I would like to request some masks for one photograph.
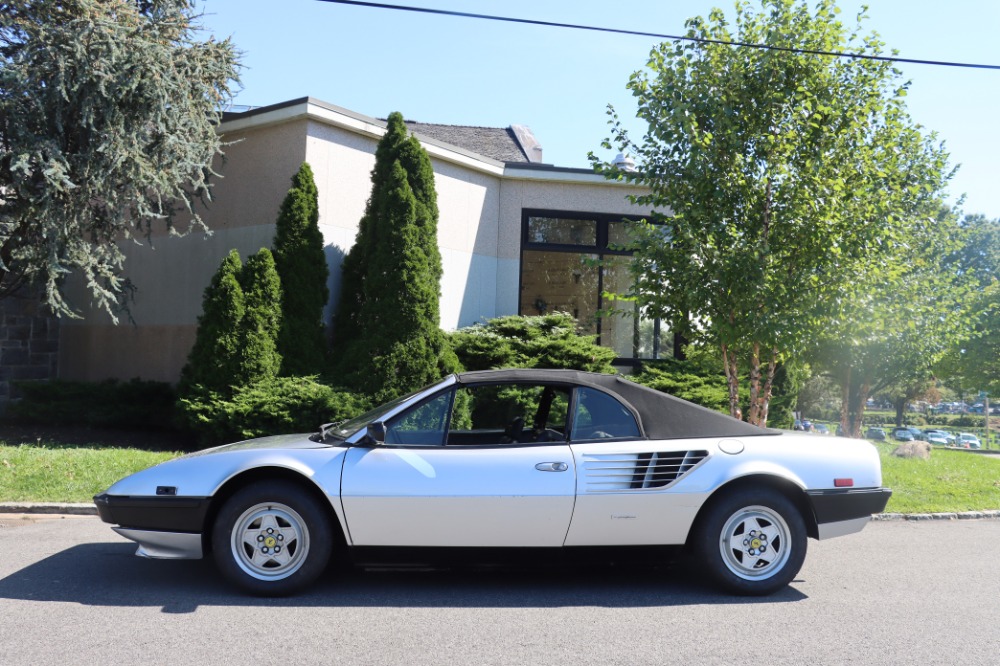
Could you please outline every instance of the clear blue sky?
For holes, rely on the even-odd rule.
[[[544,148],[544,161],[561,166],[586,167],[588,150],[602,154],[600,143],[607,133],[605,107],[611,102],[623,117],[633,117],[635,106],[626,86],[630,73],[643,68],[655,39],[339,5],[313,0],[199,0],[206,28],[219,37],[231,37],[244,54],[242,84],[235,103],[259,107],[307,95],[370,116],[385,118],[392,110],[421,122],[500,127],[518,123],[529,126]],[[949,191],[953,201],[965,193],[964,211],[1000,218],[1000,70],[960,69],[907,64],[899,67],[912,85],[907,101],[912,117],[944,139],[953,164],[961,165]],[[1000,0],[869,0],[868,31],[874,30],[904,58],[1000,64]],[[395,4],[682,35],[685,20],[719,6],[732,16],[732,0],[384,0]],[[862,2],[841,0],[842,20],[851,25]]]

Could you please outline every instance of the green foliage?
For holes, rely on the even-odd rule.
[[[726,378],[716,370],[710,370],[695,362],[664,359],[653,362],[646,362],[638,370],[627,377],[631,380],[648,387],[723,413],[729,413],[729,396]]]
[[[431,161],[415,137],[409,136],[402,116],[397,112],[389,116],[387,130],[376,150],[376,163],[372,173],[372,193],[360,224],[355,245],[344,260],[342,290],[335,327],[335,364],[341,382],[383,401],[423,386],[458,367],[439,325],[441,262],[437,241],[438,214]]]
[[[631,173],[592,158],[596,169],[611,178],[648,187],[648,194],[632,197],[634,203],[672,214],[655,218],[662,225],[636,224],[635,235],[637,284],[634,295],[650,315],[674,322],[700,322],[682,331],[721,350],[730,384],[730,410],[736,411],[738,379],[745,368],[751,381],[751,423],[767,413],[771,371],[844,315],[842,307],[854,294],[872,290],[896,259],[895,251],[905,252],[912,225],[931,221],[936,200],[950,176],[944,151],[933,135],[924,136],[905,111],[906,85],[889,62],[740,48],[703,40],[761,43],[783,48],[880,54],[884,45],[873,35],[861,38],[861,21],[852,31],[834,17],[838,11],[833,0],[820,0],[812,9],[806,1],[763,0],[761,12],[753,10],[749,2],[737,3],[734,33],[720,10],[688,21],[687,36],[701,41],[663,43],[651,51],[647,70],[633,74],[628,85],[638,104],[637,115],[649,125],[643,140],[633,142],[611,108],[612,137],[603,144],[634,155],[639,168]]]
[[[208,198],[212,161],[220,152],[221,140],[215,131],[238,71],[238,53],[230,41],[203,40],[193,1],[74,0],[63,2],[11,1],[0,12],[0,191],[4,193],[0,208],[0,295],[7,295],[29,281],[41,285],[47,305],[59,315],[74,315],[62,292],[67,274],[79,274],[97,306],[115,316],[116,306],[127,288],[122,276],[124,257],[118,243],[149,236],[154,225],[163,222],[172,229],[175,212],[184,212],[192,228],[205,228],[192,206],[195,200]]]
[[[278,340],[278,350],[282,357],[281,373],[285,376],[314,374],[324,367],[326,355],[326,344],[322,316],[324,307],[329,297],[327,285],[329,273],[323,249],[323,237],[319,227],[318,192],[309,163],[304,162],[292,180],[292,185],[283,202],[277,222],[274,244],[274,260],[282,284],[282,322]]]
[[[991,220],[981,215],[969,215],[963,220],[964,242],[955,258],[964,271],[971,275],[977,287],[976,292],[970,299],[969,314],[978,316],[973,329],[959,338],[934,373],[949,378],[949,383],[990,392],[992,403],[1000,403],[1000,219]]]
[[[277,376],[281,366],[281,357],[277,350],[277,341],[282,319],[280,307],[282,295],[282,287],[270,250],[263,248],[249,258],[239,276],[246,304],[245,314],[239,325],[241,347],[238,374],[231,380],[241,385]]]
[[[199,317],[197,337],[181,375],[179,393],[185,395],[196,390],[227,392],[231,388],[277,375],[282,360],[275,347],[281,320],[281,285],[270,250],[263,248],[243,265],[237,250],[231,250],[203,294],[203,314]]]
[[[459,360],[466,370],[481,370],[501,368],[540,368],[573,369],[604,373],[615,373],[611,363],[615,356],[615,351],[596,345],[595,336],[579,335],[576,320],[568,313],[554,313],[540,316],[505,316],[459,330],[449,335]]]
[[[181,373],[180,392],[185,393],[195,384],[213,390],[224,390],[240,375],[239,362],[242,351],[242,342],[239,328],[246,311],[244,293],[239,281],[243,266],[238,251],[232,250],[224,259],[203,295],[202,313],[199,317],[197,335],[186,364]]]
[[[22,399],[10,404],[5,415],[18,422],[47,425],[101,427],[127,429],[168,429],[172,427],[174,416],[173,409],[176,396],[172,387],[167,383],[134,379],[126,382],[110,379],[99,383],[58,380],[39,382],[23,382],[16,384]]]
[[[908,220],[907,248],[902,254],[893,258],[891,266],[868,265],[860,268],[856,276],[858,287],[842,305],[842,315],[817,334],[809,353],[814,366],[832,378],[846,395],[840,420],[852,435],[858,436],[867,398],[877,393],[888,394],[901,413],[903,403],[923,394],[932,386],[931,369],[957,341],[966,337],[976,319],[968,307],[972,302],[972,277],[959,260],[956,251],[961,247],[962,235],[953,211],[938,206],[933,216],[915,216]]]
[[[315,377],[270,377],[250,384],[235,387],[230,394],[200,389],[178,401],[179,420],[184,427],[196,432],[203,443],[219,443],[268,435],[315,431],[322,423],[340,421],[359,415],[371,406],[369,402],[356,394],[337,389],[318,382]]]

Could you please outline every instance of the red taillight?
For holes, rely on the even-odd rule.
[[[854,483],[852,478],[838,478],[834,480],[834,487],[841,488],[849,487],[853,487]]]

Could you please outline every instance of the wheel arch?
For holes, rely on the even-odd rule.
[[[212,551],[212,532],[218,514],[229,498],[242,489],[254,483],[279,480],[291,482],[308,492],[324,509],[330,521],[336,540],[335,549],[346,548],[345,528],[335,508],[321,488],[312,479],[299,472],[282,466],[264,466],[245,470],[226,480],[213,495],[206,515],[202,533],[203,552],[207,555]]]
[[[688,535],[688,544],[692,535],[703,522],[704,516],[712,504],[729,493],[742,489],[751,488],[755,489],[768,488],[777,491],[793,503],[798,510],[806,526],[807,536],[818,539],[818,524],[812,506],[804,489],[789,479],[771,474],[761,473],[756,473],[732,479],[715,490],[702,505],[695,517]]]

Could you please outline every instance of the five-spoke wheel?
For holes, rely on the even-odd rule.
[[[216,519],[212,537],[214,558],[221,572],[232,582],[256,594],[271,596],[285,595],[299,590],[316,579],[327,566],[332,550],[332,531],[327,514],[312,495],[299,486],[285,482],[249,485],[232,496],[223,506]]]
[[[694,536],[694,548],[712,578],[728,591],[749,595],[763,595],[772,593],[790,583],[800,570],[806,554],[806,527],[800,511],[787,497],[769,488],[742,488],[729,491],[712,500],[702,517]]]

